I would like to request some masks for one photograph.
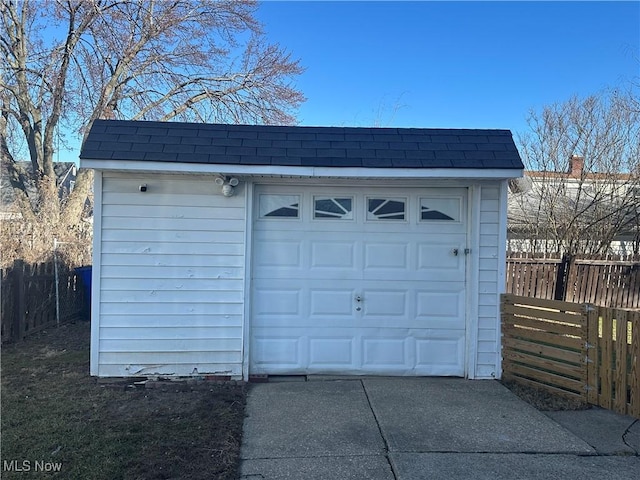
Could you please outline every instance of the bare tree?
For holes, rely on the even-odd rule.
[[[24,217],[31,222],[45,219],[54,226],[68,225],[78,221],[89,189],[88,172],[80,171],[73,193],[63,205],[58,202],[53,164],[57,143],[64,131],[82,137],[97,118],[277,124],[293,124],[295,110],[305,98],[292,82],[302,71],[300,64],[278,45],[267,43],[261,25],[255,18],[256,2],[251,0],[4,0],[0,5],[1,86],[0,91],[0,152],[4,168],[21,202]],[[26,172],[19,168],[20,145],[24,145],[32,167],[38,198],[27,201]]]
[[[528,118],[529,132],[519,137],[520,149],[527,171],[525,181],[513,181],[509,204],[509,235],[511,244],[518,240],[534,251],[547,253],[588,254],[601,254],[610,252],[613,241],[624,238],[636,254],[640,247],[640,113],[635,107],[638,101],[632,89],[624,91],[609,90],[584,98],[575,97],[565,102],[544,107],[540,112],[531,112]]]

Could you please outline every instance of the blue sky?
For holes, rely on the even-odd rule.
[[[634,79],[640,86],[640,2],[506,2],[332,1],[266,1],[258,6],[257,17],[264,25],[269,41],[278,43],[301,61],[306,70],[295,82],[307,98],[298,115],[300,125],[510,129],[516,135],[527,131],[526,116],[531,109],[538,110],[545,105],[595,93],[607,87],[616,87]],[[79,141],[70,140],[72,146],[57,153],[56,159],[78,158]]]
[[[372,126],[462,128],[507,128],[515,133],[525,131],[527,111],[579,95],[584,96],[640,76],[640,2],[354,2],[266,1],[259,7],[258,17],[264,24],[269,39],[288,49],[307,69],[297,83],[308,99],[299,112],[300,125]]]

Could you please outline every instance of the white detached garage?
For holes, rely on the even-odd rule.
[[[485,378],[500,377],[499,295],[504,285],[506,230],[507,180],[522,175],[523,165],[508,130],[401,129],[222,125],[96,120],[83,147],[80,166],[95,169],[94,245],[91,362],[91,374],[110,377],[212,375],[246,379],[253,375],[340,374],[403,375],[440,375]]]

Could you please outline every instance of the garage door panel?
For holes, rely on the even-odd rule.
[[[410,348],[411,340],[405,337],[392,338],[386,337],[382,338],[365,336],[362,340],[362,351],[363,355],[362,362],[363,367],[376,370],[383,372],[386,370],[403,370],[413,363],[409,352]]]
[[[259,245],[258,253],[255,257],[256,267],[266,267],[289,268],[302,269],[302,246],[299,241],[285,241],[281,239],[259,239]]]
[[[416,321],[426,328],[457,329],[465,329],[464,315],[465,303],[465,294],[464,290],[460,289],[456,291],[444,291],[440,290],[420,290],[416,292]]]
[[[464,189],[415,189],[333,188],[331,194],[319,187],[296,188],[272,186],[265,188],[271,193],[296,193],[299,197],[299,218],[294,221],[262,218],[254,222],[250,356],[252,373],[287,374],[329,373],[340,374],[429,375],[465,375],[465,260],[466,234]],[[344,219],[315,218],[312,201],[321,198],[351,198],[352,212]],[[389,219],[367,215],[367,199],[372,198],[388,199],[402,198],[406,205],[404,220]],[[436,198],[441,192],[444,199],[459,194],[459,200],[429,203],[429,215],[419,218],[424,198]],[[451,221],[443,221],[444,216],[430,211],[441,207]]]
[[[302,297],[303,293],[301,288],[281,287],[274,286],[268,287],[256,286],[254,289],[253,303],[252,307],[256,316],[267,316],[271,315],[284,316],[293,316],[300,317],[302,313]]]
[[[433,273],[451,273],[456,276],[464,267],[464,243],[453,240],[444,241],[422,242],[417,245],[418,256],[417,257],[417,269],[425,271],[433,271]],[[456,280],[460,277],[455,276]]]
[[[344,242],[334,241],[312,241],[310,244],[310,261],[309,263],[310,269],[324,269],[328,268],[342,270],[352,270],[356,268],[356,246],[353,241]]]
[[[326,316],[333,316],[337,315],[349,318],[353,315],[354,305],[354,298],[355,294],[353,290],[323,289],[312,289],[309,293],[310,300],[309,304],[311,317]]]
[[[341,337],[317,337],[309,339],[309,366],[323,368],[350,368],[354,366],[355,350],[355,338],[343,336]]]
[[[407,329],[398,331],[383,329],[364,334],[358,329],[352,328],[344,330],[341,334],[331,334],[294,328],[279,328],[271,331],[260,329],[254,333],[251,349],[254,358],[253,369],[254,373],[270,373],[289,374],[304,373],[309,371],[324,372],[340,371],[403,375],[412,372],[419,375],[463,375],[464,349],[464,333],[456,336],[447,335],[438,337],[438,332],[425,332]]]
[[[303,351],[302,338],[291,334],[289,336],[275,337],[269,334],[263,336],[259,332],[255,332],[251,347],[251,352],[256,365],[267,366],[277,366],[294,371],[302,366],[300,361]]]
[[[419,369],[429,375],[464,375],[464,358],[465,339],[463,333],[458,336],[453,337],[444,335],[439,338],[437,332],[432,332],[428,337],[416,340],[416,368]]]
[[[365,242],[364,247],[364,269],[385,269],[383,270],[394,269],[405,270],[409,269],[409,245],[405,242],[389,242],[385,243],[379,242],[375,243]]]
[[[409,293],[405,290],[375,290],[364,288],[362,296],[363,314],[367,317],[383,317],[390,320],[394,317],[400,317],[404,319],[407,315],[408,307],[408,297]]]

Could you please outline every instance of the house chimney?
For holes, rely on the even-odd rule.
[[[568,174],[572,177],[581,177],[583,172],[584,164],[584,157],[573,154],[570,158],[570,161]]]

